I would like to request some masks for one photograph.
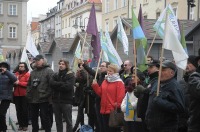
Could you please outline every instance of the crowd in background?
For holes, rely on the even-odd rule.
[[[65,59],[58,60],[59,70],[54,72],[47,63],[47,60],[41,55],[37,55],[31,65],[33,70],[30,73],[26,62],[20,62],[14,71],[11,73],[9,63],[5,62],[0,62],[0,132],[6,132],[7,128],[6,121],[6,113],[12,100],[15,105],[18,123],[19,125],[18,131],[28,131],[28,124],[32,124],[32,132],[39,132],[38,118],[41,117],[41,124],[45,132],[50,132],[53,122],[53,114],[55,117],[57,132],[63,132],[63,118],[66,122],[66,132],[77,132],[80,125],[89,124],[95,132],[179,132],[200,132],[200,105],[199,101],[200,97],[200,56],[189,56],[187,67],[181,80],[177,80],[178,69],[173,61],[167,60],[160,61],[152,58],[151,56],[147,57],[147,70],[141,72],[138,68],[134,66],[130,60],[124,61],[120,68],[116,65],[108,62],[101,62],[98,72],[90,67],[87,61],[79,60],[78,69],[75,74],[70,68],[69,62]],[[115,108],[123,112],[124,116],[123,126],[113,127],[109,126],[109,120],[110,114]],[[77,118],[74,127],[72,124],[72,106],[78,106]],[[84,114],[88,115],[88,122],[84,122]],[[159,78],[159,68],[161,70]]]

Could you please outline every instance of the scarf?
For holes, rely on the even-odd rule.
[[[112,82],[121,81],[121,79],[118,73],[114,73],[113,75],[106,75],[105,78],[108,82]]]

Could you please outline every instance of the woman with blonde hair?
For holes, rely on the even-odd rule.
[[[109,120],[110,112],[116,108],[116,107],[120,109],[121,103],[125,95],[125,89],[123,81],[121,80],[119,75],[118,72],[118,66],[113,64],[110,64],[108,67],[107,74],[105,77],[105,79],[101,85],[101,86],[98,85],[96,80],[93,81],[92,88],[94,89],[95,93],[101,97],[101,104],[100,113],[102,114],[103,120],[103,125],[105,132],[120,132],[120,128],[115,128],[109,127]]]

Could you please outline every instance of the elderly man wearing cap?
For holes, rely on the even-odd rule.
[[[28,101],[30,104],[32,116],[32,132],[38,132],[39,128],[38,120],[39,112],[40,110],[41,122],[45,130],[45,132],[50,132],[51,130],[51,126],[50,119],[49,115],[47,111],[49,110],[49,99],[51,95],[50,80],[53,73],[53,71],[49,66],[47,63],[47,60],[41,55],[37,55],[34,59],[35,63],[34,65],[34,69],[31,73],[28,83],[27,88],[27,92],[26,96],[28,99]]]
[[[185,111],[183,94],[181,90],[180,91],[180,86],[174,77],[176,71],[176,67],[175,64],[168,60],[166,60],[162,62],[162,68],[160,82],[160,91],[158,96],[156,96],[157,89],[157,85],[154,85],[151,90],[149,94],[149,100],[145,119],[146,117],[147,126],[150,131],[151,132],[176,132],[178,129],[178,114],[179,114]]]
[[[148,131],[145,121],[145,116],[148,104],[149,96],[149,94],[153,86],[157,85],[158,76],[159,66],[159,61],[157,60],[153,60],[146,65],[148,65],[147,72],[149,79],[149,84],[144,88],[143,86],[139,85],[135,88],[134,93],[137,98],[138,98],[137,109],[137,114],[139,118],[141,118],[146,132],[148,132]]]
[[[196,59],[198,66],[196,70],[196,72],[194,72],[189,76],[188,83],[189,83],[188,90],[190,98],[190,99],[189,114],[190,112],[188,123],[188,132],[199,132],[200,130],[200,102],[199,104],[200,100],[200,57],[199,55]]]
[[[7,128],[6,121],[6,113],[12,99],[13,94],[12,94],[14,82],[18,81],[17,80],[17,79],[14,74],[13,75],[10,71],[10,65],[6,62],[1,62],[0,65],[0,132],[6,132]]]

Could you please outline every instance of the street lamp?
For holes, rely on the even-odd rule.
[[[79,27],[80,28],[82,32],[86,30],[84,30],[86,25],[85,23],[86,19],[90,19],[87,17],[86,16],[83,20],[85,21],[82,22],[82,17],[76,17],[75,20],[75,24],[71,27],[74,27],[76,29]],[[79,24],[78,26],[78,19],[80,19]]]

